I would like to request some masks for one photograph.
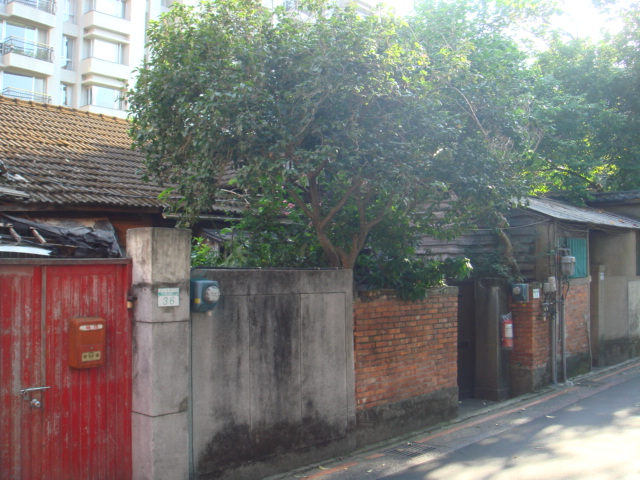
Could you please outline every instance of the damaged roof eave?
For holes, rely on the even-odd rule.
[[[11,200],[22,200],[29,199],[30,197],[29,193],[16,189],[0,185],[0,199],[7,196]]]

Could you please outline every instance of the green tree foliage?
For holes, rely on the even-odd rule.
[[[616,97],[619,103],[619,110],[625,117],[625,122],[620,133],[624,144],[619,146],[617,152],[619,157],[618,166],[618,173],[614,183],[621,189],[635,189],[640,188],[640,3],[636,2],[629,7],[623,15],[624,28],[615,38],[615,46],[619,52],[619,61],[617,66],[623,69],[622,77],[616,86],[617,95]]]
[[[253,210],[275,215],[281,205],[295,211],[296,225],[313,232],[329,266],[351,268],[367,242],[374,244],[378,227],[401,237],[409,231],[439,236],[456,234],[457,228],[468,227],[475,213],[495,208],[523,190],[516,173],[522,168],[522,152],[529,150],[527,123],[529,95],[525,84],[506,80],[510,75],[521,75],[522,57],[505,33],[487,23],[478,28],[468,14],[447,15],[446,2],[425,2],[426,8],[408,25],[396,17],[362,17],[349,9],[328,9],[324,2],[307,3],[307,14],[299,15],[279,9],[273,14],[251,0],[220,0],[192,8],[179,5],[150,28],[150,62],[140,69],[137,83],[129,95],[134,145],[146,153],[149,176],[171,185],[175,206],[189,223],[200,211],[209,211],[229,167],[234,167],[236,186]],[[287,238],[309,242],[309,237],[298,233]],[[464,35],[452,35],[458,27]]]
[[[637,65],[640,42],[637,25],[638,9],[636,4],[625,13],[626,28],[620,33],[597,40],[586,38],[569,38],[557,32],[550,40],[548,50],[539,54],[532,70],[536,79],[535,93],[536,103],[534,116],[541,135],[529,169],[529,181],[538,193],[562,193],[577,200],[585,199],[591,192],[640,188],[640,112],[638,100],[639,90]]]

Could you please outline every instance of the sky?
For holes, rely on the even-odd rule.
[[[619,28],[616,22],[607,22],[592,4],[589,0],[559,0],[559,2],[567,14],[557,20],[559,26],[573,36],[589,36],[594,38],[598,37],[601,30],[605,25],[609,25],[609,28],[614,29]],[[395,9],[397,14],[401,15],[410,12],[413,6],[414,0],[383,0],[383,2]]]
[[[613,29],[621,27],[617,22],[607,21],[606,17],[600,14],[596,8],[587,0],[564,0],[564,8],[567,12],[566,16],[566,20],[559,20],[559,25],[569,33],[575,36],[587,36],[596,37],[600,36],[602,29],[606,27]]]

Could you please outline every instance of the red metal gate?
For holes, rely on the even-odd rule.
[[[5,480],[84,480],[131,479],[131,325],[127,302],[127,294],[130,284],[130,264],[127,260],[91,261],[64,261],[0,260],[0,479]],[[82,370],[69,367],[69,321],[78,317],[99,317],[105,321],[106,347],[103,365]]]

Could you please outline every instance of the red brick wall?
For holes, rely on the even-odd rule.
[[[356,409],[362,410],[413,398],[448,388],[457,388],[457,287],[431,292],[426,299],[414,302],[405,301],[392,294],[364,292],[354,301],[354,321]]]
[[[542,313],[542,300],[535,299],[525,303],[512,303],[511,308],[514,325],[514,347],[509,356],[510,363],[531,370],[545,366],[550,358],[550,318]]]
[[[514,348],[509,354],[510,383],[512,396],[537,390],[551,382],[553,364],[551,356],[552,351],[551,338],[552,319],[550,315],[543,315],[542,299],[533,299],[525,303],[511,303],[514,326]],[[565,285],[563,290],[565,295],[564,307],[566,327],[567,372],[570,377],[589,371],[590,365],[588,328],[590,323],[590,285],[588,279],[571,279],[569,288]],[[560,323],[560,304],[556,304],[558,311],[557,352],[557,379],[562,382],[562,333]]]
[[[514,348],[509,353],[509,372],[510,394],[514,396],[532,392],[546,386],[551,380],[551,316],[543,314],[542,299],[532,299],[528,302],[524,303],[511,302],[511,309],[514,327]]]
[[[589,339],[588,330],[590,323],[590,284],[580,279],[570,280],[570,285],[567,291],[565,286],[566,297],[565,304],[566,340],[566,346],[568,355],[589,353]]]

